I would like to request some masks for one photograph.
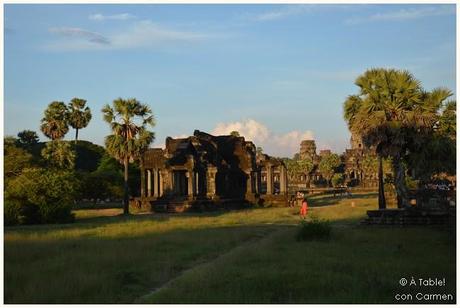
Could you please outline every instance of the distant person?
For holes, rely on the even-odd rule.
[[[302,219],[306,219],[308,209],[308,205],[307,200],[308,199],[304,198],[301,205],[300,211],[300,215]]]

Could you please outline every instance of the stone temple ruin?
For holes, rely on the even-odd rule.
[[[159,211],[180,212],[190,208],[201,209],[210,209],[218,207],[234,207],[251,204],[262,205],[286,205],[288,196],[287,192],[288,182],[286,167],[282,161],[264,154],[256,152],[256,146],[250,141],[246,141],[245,138],[231,135],[215,136],[196,130],[192,136],[185,138],[166,138],[165,149],[155,148],[147,150],[143,157],[143,166],[141,170],[141,197],[134,200],[136,206]]]
[[[344,153],[340,156],[343,164],[339,167],[339,171],[344,174],[344,178],[346,186],[356,186],[364,188],[374,188],[378,187],[378,174],[376,171],[366,170],[362,163],[363,159],[367,156],[376,157],[375,150],[365,147],[360,137],[356,135],[352,135],[350,141],[351,145],[351,149],[346,149]],[[328,149],[320,150],[318,155],[315,140],[303,140],[300,145],[298,156],[299,159],[308,159],[312,161],[314,165],[313,170],[308,174],[301,173],[296,175],[291,179],[290,183],[298,188],[313,187],[320,185],[324,186],[324,177],[318,169],[318,166],[323,156],[333,153]]]

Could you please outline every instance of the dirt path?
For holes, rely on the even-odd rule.
[[[181,272],[176,276],[158,287],[152,290],[148,293],[136,299],[133,303],[144,303],[150,297],[173,284],[176,281],[180,279],[185,275],[192,271],[200,270],[200,269],[205,267],[222,259],[233,254],[238,253],[242,250],[256,243],[260,243],[268,240],[275,235],[283,231],[292,226],[293,225],[285,225],[278,228],[268,232],[262,236],[257,236],[248,240],[247,240],[225,252],[210,260],[200,263]]]

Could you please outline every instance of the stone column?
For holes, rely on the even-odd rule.
[[[154,188],[153,193],[154,197],[158,197],[159,193],[158,191],[159,189],[159,171],[158,169],[154,169],[153,171],[154,183]]]
[[[271,163],[266,166],[267,174],[267,182],[266,180],[267,185],[267,189],[266,194],[270,195],[273,194],[273,175]]]
[[[148,169],[147,172],[147,197],[151,197],[151,196],[152,190],[151,192],[152,184],[152,170]]]
[[[158,170],[159,188],[158,186],[159,190],[159,196],[162,196],[163,194],[163,178],[162,171],[160,170]]]
[[[286,191],[286,172],[285,167],[281,165],[280,168],[280,194],[284,194]]]
[[[216,188],[215,177],[217,170],[213,167],[208,167],[207,174],[206,173],[207,179],[207,197],[210,198],[214,197],[216,193]]]
[[[195,172],[195,185],[194,190],[196,195],[199,195],[200,193],[199,176],[199,172]]]
[[[257,193],[261,194],[261,176],[262,178],[261,172],[262,174],[260,167],[256,174],[256,181]]]
[[[164,170],[162,171],[163,183],[163,194],[166,192],[168,194],[172,193],[173,184],[173,180],[172,178],[173,174],[171,170]]]
[[[187,189],[188,195],[189,197],[193,197],[194,193],[194,174],[192,170],[188,170],[186,173],[188,187]]]
[[[246,193],[250,194],[253,193],[253,188],[252,181],[253,181],[252,177],[252,173],[253,172],[249,171],[247,172],[246,173],[247,177],[246,184]]]
[[[145,198],[145,175],[146,171],[145,171],[144,167],[141,166],[141,189],[140,191],[142,199],[144,196]]]

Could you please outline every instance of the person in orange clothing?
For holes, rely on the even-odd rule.
[[[301,218],[306,219],[307,212],[308,210],[308,205],[307,200],[305,197],[302,202],[300,210],[300,214]]]

